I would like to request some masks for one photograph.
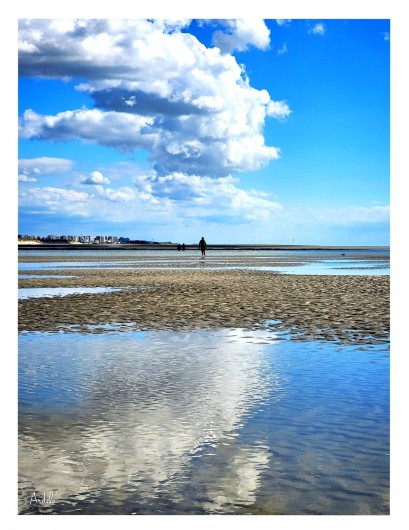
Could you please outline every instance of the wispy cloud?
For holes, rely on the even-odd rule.
[[[283,43],[282,47],[277,50],[277,55],[282,55],[288,52],[288,47],[286,42],[283,42]]]
[[[22,182],[37,182],[38,180],[38,179],[34,177],[30,177],[23,173],[20,173],[18,176],[18,180]]]
[[[86,193],[71,189],[58,188],[54,187],[22,187],[19,192],[19,207],[26,211],[35,210],[38,212],[60,214],[79,217],[88,217],[88,212],[86,206],[91,196]]]
[[[322,23],[318,23],[316,24],[308,30],[309,35],[310,34],[323,36],[325,34],[326,30],[325,25]]]
[[[280,26],[287,26],[291,23],[292,19],[276,19],[276,23]]]
[[[36,182],[39,176],[46,175],[60,174],[71,170],[74,165],[73,161],[68,159],[44,157],[38,157],[40,158],[26,159],[21,159],[18,161],[19,181],[26,182]]]
[[[118,221],[131,222],[138,220],[153,221],[157,218],[172,224],[177,219],[197,219],[218,218],[220,222],[235,220],[246,223],[269,219],[283,208],[281,204],[270,199],[267,194],[254,190],[243,190],[238,185],[239,180],[230,176],[215,178],[197,175],[188,175],[178,172],[162,175],[155,173],[139,173],[136,167],[135,176],[129,178],[129,168],[125,168],[122,181],[128,183],[114,188],[105,185],[111,180],[98,171],[92,172],[89,177],[78,182],[79,189],[72,188],[68,190],[55,187],[26,187],[20,190],[19,203],[22,212],[34,210],[41,211],[45,214],[58,212],[60,215],[88,217],[114,222]],[[121,167],[116,167],[116,179],[121,175]],[[81,186],[88,187],[87,192],[80,191]]]

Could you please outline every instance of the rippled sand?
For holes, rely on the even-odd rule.
[[[81,294],[64,297],[27,299],[19,301],[19,330],[49,331],[76,328],[86,331],[88,326],[109,323],[131,323],[135,329],[160,329],[179,330],[183,329],[236,327],[258,328],[273,319],[277,328],[290,328],[303,339],[318,338],[348,342],[376,342],[389,339],[389,276],[338,276],[282,275],[254,270],[204,269],[179,270],[161,269],[92,269],[70,268],[71,278],[64,277],[67,269],[61,269],[61,278],[45,277],[50,271],[37,271],[38,278],[19,279],[19,287],[122,287],[124,290],[102,294]],[[54,268],[53,275],[59,274]]]

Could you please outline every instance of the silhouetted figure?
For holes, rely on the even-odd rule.
[[[185,251],[186,247],[184,243],[182,245],[182,251]]]
[[[205,257],[205,253],[207,245],[205,239],[204,241],[204,237],[203,236],[199,242],[199,249],[201,250],[201,254],[203,258]]]
[[[180,251],[181,250],[181,246],[179,243],[177,246],[177,250]]]

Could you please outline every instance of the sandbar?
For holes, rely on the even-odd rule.
[[[19,279],[19,287],[123,287],[120,291],[98,294],[76,294],[64,297],[44,298],[32,298],[19,301],[18,331],[40,331],[79,330],[83,332],[98,332],[97,325],[122,323],[140,330],[175,330],[221,328],[244,328],[255,329],[266,326],[278,331],[288,331],[295,340],[321,339],[347,343],[376,343],[389,341],[390,306],[389,302],[390,276],[351,275],[335,276],[294,275],[252,270],[211,269],[172,270],[168,269],[94,269],[72,268],[70,272],[71,277],[65,277],[67,270],[61,270],[61,277],[49,277],[49,271],[37,271],[34,278]],[[58,272],[53,269],[53,275],[58,276]]]

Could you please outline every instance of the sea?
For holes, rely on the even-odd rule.
[[[355,345],[321,340],[295,340],[290,332],[266,328],[254,330],[231,328],[213,330],[149,331],[111,324],[99,327],[98,333],[21,331],[18,338],[19,513],[31,515],[60,514],[147,515],[389,515],[390,453],[390,341]],[[389,252],[384,249],[361,250],[253,251],[213,251],[202,260],[196,251],[84,251],[20,250],[19,258],[46,256],[51,262],[19,262],[19,277],[30,277],[35,270],[70,275],[75,267],[111,268],[252,269],[281,274],[389,275]],[[61,288],[18,290],[21,299],[33,296],[69,296],[76,289]]]

